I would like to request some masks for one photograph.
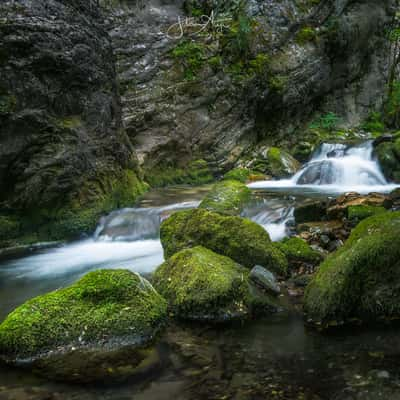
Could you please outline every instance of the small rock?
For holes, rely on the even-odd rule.
[[[280,295],[280,288],[278,284],[274,275],[264,267],[257,265],[251,270],[250,275],[250,279],[260,286],[265,290],[275,295]]]

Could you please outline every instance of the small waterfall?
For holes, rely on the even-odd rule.
[[[159,236],[160,223],[174,211],[198,207],[199,202],[193,201],[191,202],[183,202],[161,207],[133,208],[129,208],[117,210],[102,218],[95,232],[94,237],[95,241],[131,241],[151,239],[157,239]]]
[[[348,148],[344,145],[340,144],[323,144],[315,154],[309,163],[292,178],[293,183],[297,185],[339,185],[348,186],[371,185],[386,185],[387,182],[381,171],[378,163],[373,157],[373,151],[372,142],[369,141],[358,146]]]
[[[374,192],[388,192],[399,186],[388,183],[381,170],[380,166],[373,153],[373,141],[368,141],[355,146],[349,146],[342,144],[334,144],[326,143],[321,145],[313,155],[310,161],[298,172],[291,179],[287,179],[276,181],[265,181],[255,182],[247,186],[253,189],[263,189],[294,194],[311,195],[320,194],[336,196],[341,193],[353,191],[363,194]]]

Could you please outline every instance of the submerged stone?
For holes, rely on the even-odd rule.
[[[201,246],[183,250],[177,253],[161,265],[154,274],[153,281],[155,288],[168,300],[170,310],[176,317],[191,320],[198,320],[219,322],[245,318],[261,309],[270,312],[273,305],[267,296],[257,296],[251,289],[249,282],[249,271],[229,258],[215,253]]]
[[[216,184],[202,201],[199,207],[212,211],[228,215],[240,215],[244,207],[251,199],[251,191],[245,184],[235,180],[225,180]]]
[[[165,300],[154,290],[150,283],[135,273],[125,270],[100,270],[88,274],[71,286],[35,298],[27,302],[8,315],[0,326],[0,357],[5,361],[18,364],[23,363],[34,363],[35,368],[45,371],[54,369],[54,375],[64,376],[65,370],[78,369],[83,376],[86,367],[87,373],[100,360],[113,359],[122,348],[130,348],[130,371],[134,372],[147,356],[149,347],[164,325],[167,307]]]
[[[166,259],[181,250],[199,245],[203,246],[217,253],[231,258],[235,261],[244,266],[251,268],[255,265],[261,265],[278,274],[286,274],[287,261],[283,253],[274,247],[267,232],[261,226],[250,220],[241,217],[227,216],[201,209],[176,212],[161,224],[161,239]]]
[[[387,212],[364,219],[353,231],[343,247],[326,259],[321,265],[319,271],[306,290],[304,309],[310,321],[324,327],[346,322],[355,319],[365,321],[400,318],[400,212]]]

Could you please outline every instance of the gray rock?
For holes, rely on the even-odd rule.
[[[260,286],[266,291],[272,294],[276,295],[280,295],[280,287],[273,273],[272,273],[265,268],[257,265],[250,272],[250,279]]]

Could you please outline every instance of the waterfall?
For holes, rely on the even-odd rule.
[[[373,151],[372,142],[369,141],[358,146],[348,148],[344,145],[340,144],[323,144],[320,148],[314,155],[309,163],[292,178],[293,183],[299,185],[342,185],[347,187],[363,185],[387,185],[388,183],[382,173],[379,165],[373,157]]]
[[[279,191],[288,191],[296,193],[305,193],[316,192],[335,195],[346,192],[355,191],[360,193],[379,192],[389,192],[398,186],[388,183],[381,170],[380,166],[373,153],[373,146],[372,141],[368,141],[355,146],[347,146],[343,144],[333,144],[325,143],[321,145],[313,155],[310,161],[298,172],[290,179],[275,181],[263,181],[250,184],[249,187],[253,189],[265,189]]]

